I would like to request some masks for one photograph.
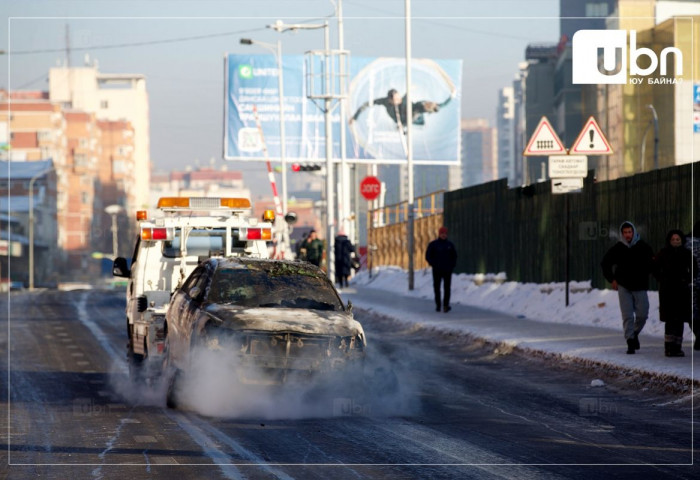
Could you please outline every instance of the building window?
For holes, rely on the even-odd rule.
[[[86,192],[81,192],[81,203],[84,204],[88,204],[89,202],[89,194]]]
[[[108,107],[108,102],[107,100],[104,100],[100,101],[100,108],[103,109],[107,109]]]
[[[82,148],[86,148],[89,146],[89,142],[87,138],[80,138],[79,141],[79,146]]]
[[[118,160],[114,160],[113,163],[113,173],[116,174],[121,174],[126,172],[126,166],[124,161]]]
[[[587,3],[585,7],[585,17],[606,17],[609,15],[608,10],[608,4],[604,3]]]
[[[39,130],[37,133],[37,140],[41,142],[44,141],[48,141],[52,140],[52,131],[50,130]]]
[[[80,167],[87,166],[88,164],[88,159],[87,155],[80,153],[74,155],[74,165]]]

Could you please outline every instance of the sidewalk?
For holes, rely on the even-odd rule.
[[[354,308],[387,316],[401,322],[468,334],[494,342],[501,342],[520,348],[560,355],[566,358],[577,358],[642,371],[657,376],[668,376],[683,379],[700,379],[700,352],[692,350],[692,334],[686,331],[683,349],[687,356],[680,358],[665,358],[663,339],[641,333],[640,338],[641,349],[633,355],[625,354],[627,349],[622,330],[571,324],[551,323],[523,318],[453,302],[450,313],[436,312],[432,298],[427,299],[417,295],[403,294],[368,286],[352,285],[341,290],[341,295],[346,301],[351,299]]]

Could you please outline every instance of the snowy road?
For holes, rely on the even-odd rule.
[[[13,293],[9,312],[11,321],[0,330],[0,344],[10,348],[9,369],[3,358],[3,387],[9,383],[9,400],[3,396],[4,415],[0,423],[4,435],[0,478],[174,478],[339,478],[599,478],[614,470],[616,478],[693,477],[699,472],[691,466],[691,405],[657,394],[613,388],[592,389],[590,376],[514,355],[494,355],[491,350],[458,337],[408,329],[382,319],[358,315],[368,334],[373,365],[393,365],[399,379],[399,395],[346,397],[330,395],[307,404],[279,403],[279,399],[265,398],[244,415],[205,416],[191,411],[169,410],[153,391],[150,396],[137,394],[126,378],[123,293],[95,291],[55,292]],[[0,306],[7,312],[6,298]]]

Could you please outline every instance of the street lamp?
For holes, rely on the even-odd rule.
[[[117,216],[124,211],[123,207],[117,204],[113,204],[106,207],[104,212],[111,216],[112,222],[111,230],[112,232],[113,259],[116,259],[118,255],[118,233]]]
[[[645,154],[646,146],[646,137],[650,126],[653,122],[654,132],[654,169],[658,169],[658,145],[659,141],[658,128],[659,130],[658,122],[658,118],[657,113],[653,105],[647,103],[646,108],[650,109],[652,113],[652,118],[648,124],[646,128],[642,139],[640,164],[641,171],[643,172]]]
[[[279,39],[276,45],[247,38],[241,38],[239,44],[246,45],[257,45],[273,52],[275,56],[278,69],[278,88],[279,106],[280,112],[279,116],[280,124],[280,158],[282,170],[282,211],[285,216],[287,213],[288,204],[287,181],[286,154],[285,121],[284,106],[283,83],[283,62],[281,46],[281,42]],[[283,242],[285,247],[284,253],[286,258],[287,249],[289,248],[289,234],[288,225],[285,223],[282,228],[284,229],[284,238]]]
[[[287,31],[324,29],[324,49],[321,53],[324,58],[324,92],[319,95],[314,93],[313,76],[313,57],[307,74],[311,80],[311,84],[307,91],[307,97],[313,99],[324,99],[324,105],[322,109],[325,115],[326,169],[326,217],[327,229],[326,233],[327,243],[327,275],[333,281],[335,268],[334,263],[334,250],[332,246],[335,230],[334,201],[334,183],[332,151],[332,123],[331,116],[333,99],[340,99],[344,97],[344,78],[341,77],[341,92],[337,95],[332,91],[335,87],[331,72],[332,64],[331,58],[334,54],[345,55],[345,51],[330,51],[330,35],[328,21],[321,24],[285,24],[282,20],[278,20],[267,27],[281,33]],[[312,56],[320,52],[306,52]],[[341,58],[341,62],[345,59]]]
[[[47,174],[55,168],[52,164],[48,169],[42,171],[34,175],[29,182],[29,233],[28,237],[29,245],[29,290],[34,291],[34,208],[33,201],[34,197],[33,192],[34,184],[36,180]]]

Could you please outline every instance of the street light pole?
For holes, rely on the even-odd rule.
[[[258,45],[272,52],[275,56],[278,69],[278,86],[280,133],[280,159],[282,171],[282,211],[285,216],[288,212],[287,172],[286,153],[286,147],[285,124],[284,101],[283,62],[281,44],[281,40],[278,40],[276,45],[254,40],[247,38],[242,38],[239,43],[246,45]],[[284,247],[283,256],[287,258],[289,246],[289,231],[287,223],[285,222],[281,224],[283,229],[283,242]]]
[[[113,260],[117,258],[118,254],[118,232],[117,215],[123,212],[125,210],[120,205],[114,204],[106,207],[104,211],[111,216],[112,224],[111,228],[112,236],[113,256]]]
[[[341,98],[345,95],[343,91],[338,97],[333,94],[332,70],[333,66],[331,60],[332,53],[330,49],[330,35],[329,26],[327,21],[322,24],[285,24],[280,19],[268,27],[281,33],[288,30],[295,31],[305,29],[324,29],[324,90],[321,95],[317,95],[312,90],[307,93],[308,98],[323,98],[324,102],[326,147],[326,212],[327,274],[332,281],[335,273],[333,243],[335,235],[334,188],[334,180],[332,150],[333,143],[332,134],[332,102],[334,98]]]
[[[33,187],[37,179],[47,174],[55,168],[52,165],[50,168],[36,174],[30,179],[29,184],[29,230],[28,234],[29,248],[29,284],[28,286],[30,291],[34,291],[34,222]]]
[[[654,169],[656,170],[659,168],[658,159],[659,129],[657,113],[653,105],[649,104],[645,106],[652,111],[652,118],[654,129]]]
[[[653,123],[654,131],[654,169],[658,169],[658,145],[659,141],[658,130],[658,117],[655,109],[652,104],[647,104],[646,108],[650,109],[652,113],[652,118],[645,129],[642,139],[641,147],[640,152],[640,172],[644,172],[644,164],[646,149],[646,140],[649,128]]]
[[[411,82],[411,70],[412,66],[411,59],[412,55],[411,44],[411,5],[410,0],[405,0],[405,31],[406,53],[406,131],[408,182],[408,206],[407,233],[408,237],[407,241],[408,249],[408,290],[414,290],[414,228],[415,224],[414,219],[415,214],[414,209],[414,181],[413,162],[412,129],[413,120],[412,109]]]

